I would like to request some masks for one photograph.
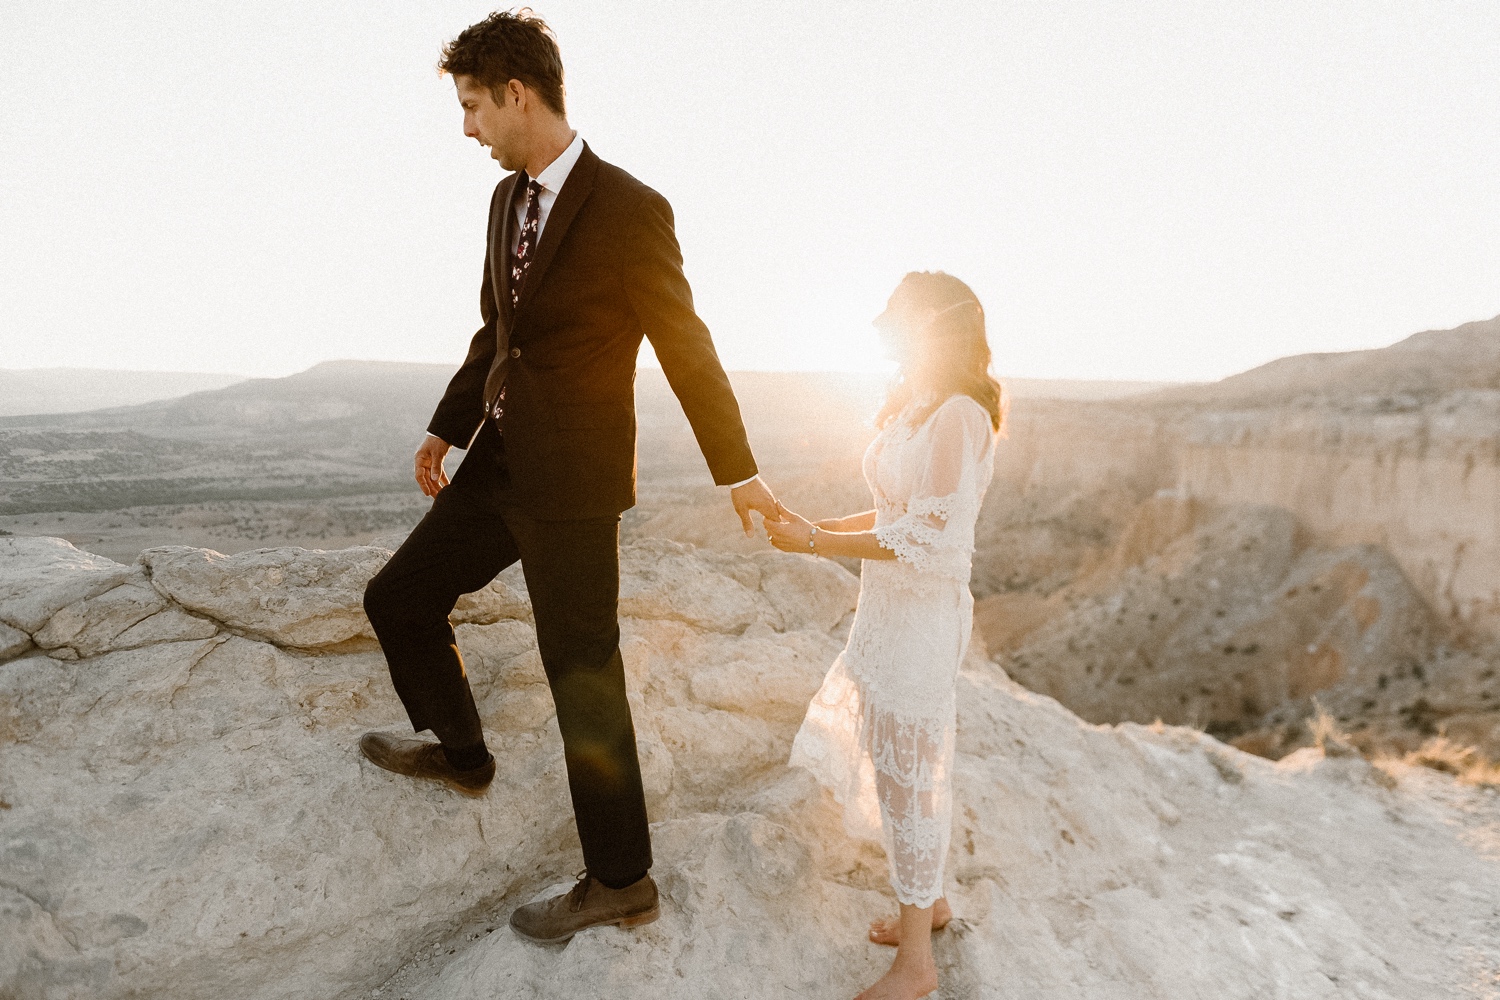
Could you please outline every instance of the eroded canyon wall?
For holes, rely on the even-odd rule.
[[[1484,638],[1500,637],[1500,392],[1468,390],[1404,413],[1284,408],[1230,411],[1154,406],[1148,402],[1067,406],[1058,402],[1021,416],[1000,453],[989,530],[998,541],[998,524],[1044,523],[1086,500],[1091,513],[1071,515],[1072,531],[1103,552],[1129,520],[1124,512],[1158,492],[1223,505],[1279,506],[1292,514],[1306,534],[1305,543],[1331,548],[1372,543],[1388,550],[1437,614],[1457,628]],[[1005,560],[1025,560],[1024,546],[1012,546],[1008,553],[979,553],[976,580],[1006,581]],[[1090,557],[1074,554],[1074,570],[1088,570]],[[1052,552],[1063,553],[1067,546],[1049,538]]]
[[[1177,489],[1180,494],[1221,503],[1275,505],[1289,510],[1320,545],[1377,544],[1391,553],[1422,595],[1450,623],[1488,637],[1500,636],[1500,393],[1493,407],[1462,420],[1428,412],[1401,414],[1209,414],[1198,417],[1186,428],[1176,454]]]

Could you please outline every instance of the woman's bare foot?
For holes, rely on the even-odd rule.
[[[920,967],[915,963],[903,963],[899,956],[887,973],[873,985],[857,996],[855,1000],[918,1000],[935,991],[939,985],[935,966],[929,954],[925,967]]]
[[[869,930],[869,940],[878,944],[890,946],[898,946],[901,940],[900,925],[900,917],[872,921]],[[946,898],[940,898],[932,908],[932,931],[939,931],[946,927],[952,918],[952,911]]]
[[[935,907],[920,908],[907,904],[901,904],[898,935],[902,938],[890,970],[868,989],[861,993],[855,1000],[917,1000],[930,994],[938,988],[938,978],[931,945],[931,928],[934,922]]]

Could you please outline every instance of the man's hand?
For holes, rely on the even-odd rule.
[[[416,452],[414,458],[416,480],[424,495],[435,498],[440,490],[448,484],[449,480],[443,468],[443,461],[450,448],[450,444],[429,433],[423,440]]]
[[[766,520],[777,521],[781,520],[781,507],[769,488],[757,475],[750,481],[732,489],[730,496],[736,512],[741,519],[746,537],[753,537],[753,527],[750,515],[751,510],[758,511]]]

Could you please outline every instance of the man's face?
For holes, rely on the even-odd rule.
[[[475,139],[490,150],[490,154],[507,170],[517,170],[524,166],[525,160],[523,145],[522,113],[512,100],[507,100],[497,103],[489,89],[465,74],[454,77],[458,98],[464,113],[464,135]]]

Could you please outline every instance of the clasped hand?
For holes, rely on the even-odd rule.
[[[811,542],[813,524],[807,519],[780,505],[780,519],[776,521],[766,520],[765,525],[768,539],[773,546],[782,551],[796,553],[805,553],[814,552]]]
[[[811,552],[812,524],[805,518],[789,510],[780,503],[760,478],[756,478],[731,491],[731,498],[740,517],[747,537],[753,537],[753,526],[749,515],[752,510],[761,513],[768,540],[778,549],[789,552]]]
[[[750,515],[751,511],[759,512],[768,524],[780,519],[783,509],[769,488],[760,477],[756,476],[752,480],[732,489],[730,496],[736,512],[740,518],[746,538],[753,537],[754,530]]]

